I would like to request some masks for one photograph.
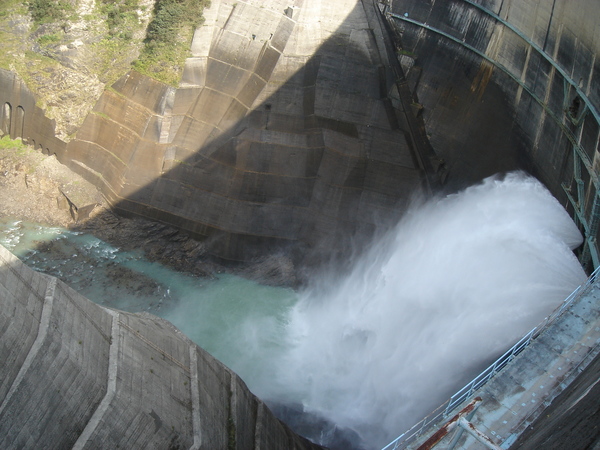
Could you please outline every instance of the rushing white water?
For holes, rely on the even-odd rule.
[[[355,265],[351,273],[324,289],[322,284],[301,294],[299,301],[290,313],[286,334],[288,349],[274,370],[275,378],[263,396],[301,403],[307,411],[322,415],[340,426],[355,429],[369,448],[387,443],[443,401],[487,363],[536,325],[586,278],[571,249],[581,244],[581,235],[562,207],[538,181],[519,173],[513,173],[504,178],[493,177],[456,195],[430,201],[413,208],[390,235],[380,241]]]
[[[538,181],[517,172],[504,177],[493,177],[458,194],[415,204],[394,230],[378,241],[354,265],[349,275],[316,279],[309,288],[297,294],[288,289],[270,288],[226,274],[215,280],[188,277],[144,260],[140,254],[124,253],[93,237],[54,228],[30,227],[26,233],[21,222],[9,224],[0,240],[30,265],[61,277],[97,303],[131,311],[147,310],[168,319],[199,344],[240,374],[255,394],[272,403],[298,406],[307,414],[326,419],[330,424],[313,420],[309,437],[318,439],[334,427],[352,429],[361,437],[349,434],[353,447],[379,448],[431,411],[552,311],[586,276],[570,249],[580,244],[582,238],[566,212]],[[322,443],[343,449],[350,446],[325,438]]]

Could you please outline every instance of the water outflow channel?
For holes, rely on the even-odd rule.
[[[355,261],[349,274],[335,278],[324,275],[302,291],[268,287],[223,273],[213,280],[188,276],[144,260],[140,254],[123,252],[89,235],[8,220],[2,223],[0,242],[30,266],[59,277],[96,303],[129,311],[148,311],[171,321],[197,343],[237,372],[256,395],[275,405],[289,405],[281,411],[301,410],[312,427],[300,429],[312,439],[334,447],[342,429],[356,448],[379,448],[428,413],[552,311],[586,276],[571,250],[581,243],[581,235],[564,210],[542,185],[521,173],[488,179],[462,192],[442,198],[416,201],[393,231],[379,239]]]

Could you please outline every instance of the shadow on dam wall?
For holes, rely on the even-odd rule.
[[[27,267],[0,245],[0,335],[2,363],[0,369],[0,444],[3,449],[72,448],[190,449],[283,448],[306,450],[322,448],[295,434],[272,414],[262,401],[255,397],[236,374],[191,341],[167,321],[146,313],[133,314],[102,307],[90,301],[61,281]]]
[[[550,0],[518,2],[493,0],[489,1],[456,0],[445,2],[394,0],[388,10],[400,47],[398,53],[411,88],[423,107],[423,119],[432,145],[439,157],[446,160],[450,174],[461,174],[453,180],[458,186],[478,179],[478,171],[487,172],[510,167],[513,161],[542,181],[573,217],[586,237],[586,242],[580,252],[582,262],[588,270],[598,266],[597,234],[599,209],[597,169],[600,128],[600,59],[599,25],[591,18],[597,16],[598,6],[593,0],[578,3]],[[476,166],[475,162],[487,162],[472,157],[480,153],[488,154],[490,165]]]
[[[131,72],[106,91],[73,140],[67,144],[54,137],[54,125],[39,109],[31,92],[10,72],[0,71],[2,130],[50,154],[100,187],[117,211],[166,222],[212,242],[212,254],[228,260],[248,260],[264,252],[292,248],[300,255],[322,245],[322,254],[341,249],[353,235],[372,234],[379,223],[396,218],[412,191],[424,187],[429,160],[420,161],[414,136],[418,133],[411,110],[403,111],[399,93],[389,100],[388,91],[399,91],[376,25],[373,4],[349,2],[349,11],[336,5],[339,23],[319,25],[318,15],[303,25],[309,35],[294,37],[296,10],[279,1],[272,9],[240,2],[236,5],[215,1],[204,26],[196,33],[224,46],[195,47],[179,90]],[[55,293],[48,295],[47,280],[2,253],[11,262],[0,268],[0,284],[9,294],[3,300],[16,306],[2,308],[3,342],[22,343],[8,346],[7,365],[0,414],[8,418],[5,444],[34,448],[42,440],[64,447],[84,447],[87,441],[105,446],[191,448],[315,448],[281,424],[236,376],[164,322],[153,317],[105,310],[86,301],[59,281]],[[315,30],[333,36],[324,43],[309,37]],[[291,43],[298,50],[288,58],[281,51]],[[49,389],[44,377],[55,380]]]
[[[291,6],[285,2],[275,2],[268,8],[253,4],[214,2],[204,25],[197,31],[180,87],[175,89],[131,71],[105,91],[73,140],[48,151],[99,187],[117,211],[164,222],[210,242],[210,253],[226,261],[246,261],[281,250],[289,251],[296,262],[327,259],[333,254],[354,247],[361,238],[372,236],[378,226],[395,222],[414,192],[438,183],[436,170],[439,166],[412,111],[413,100],[402,82],[396,60],[390,60],[391,46],[381,28],[381,19],[372,2],[347,2],[328,8],[306,1]],[[34,141],[35,132],[26,125],[24,137]],[[311,34],[329,36],[323,43]]]
[[[205,14],[207,21],[197,31],[179,89],[175,89],[131,71],[105,91],[73,140],[66,144],[54,137],[52,123],[45,119],[28,90],[9,73],[2,73],[2,129],[39,147],[99,186],[117,211],[167,223],[207,241],[210,253],[226,261],[250,261],[269,253],[285,250],[298,262],[312,263],[349,248],[399,217],[413,193],[427,185],[436,189],[446,180],[446,190],[456,190],[492,174],[522,168],[538,177],[580,223],[583,233],[594,238],[597,231],[594,161],[598,142],[598,122],[587,106],[598,105],[596,47],[592,32],[574,41],[577,13],[550,0],[518,10],[534,24],[533,41],[517,33],[493,16],[508,9],[502,2],[485,2],[492,15],[463,0],[439,3],[394,1],[390,11],[408,20],[391,19],[387,31],[375,3],[367,0],[326,7],[307,1],[296,4],[275,1],[266,8],[248,3],[215,2]],[[566,82],[561,69],[575,79],[582,75],[583,92]],[[553,49],[547,60],[537,49]],[[516,21],[516,7],[506,13]],[[526,19],[519,18],[518,25],[530,27]]]

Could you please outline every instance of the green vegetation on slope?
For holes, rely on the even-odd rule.
[[[7,134],[0,139],[0,150],[15,150],[19,152],[27,150],[29,147],[23,143],[21,139],[12,139]]]
[[[122,39],[128,40],[133,37],[133,28],[138,21],[138,11],[140,8],[138,0],[124,0],[117,2],[106,0],[101,0],[101,10],[104,15],[106,15],[106,23],[108,27],[109,34],[112,36],[117,36]]]
[[[63,21],[70,17],[71,21],[77,18],[73,16],[75,10],[72,4],[65,0],[32,0],[27,3],[32,18],[36,24],[48,23],[52,22]]]
[[[0,19],[1,19],[7,16],[12,12],[15,11],[15,8],[20,9],[24,11],[24,7],[26,8],[22,1],[18,0],[0,0]]]
[[[39,105],[56,123],[57,136],[65,140],[71,139],[105,88],[127,73],[131,68],[165,83],[176,86],[180,80],[186,58],[190,55],[190,46],[195,28],[203,22],[202,12],[210,0],[0,0],[0,40],[2,47],[0,54],[0,68],[11,70],[18,75],[33,92]]]
[[[189,55],[189,50],[194,31],[203,21],[202,10],[209,5],[209,0],[156,0],[153,17],[148,26],[144,47],[138,59],[134,63],[134,67],[137,71],[172,85],[177,85],[180,78],[185,60]]]

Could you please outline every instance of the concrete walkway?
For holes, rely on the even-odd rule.
[[[473,393],[473,397],[481,397],[482,401],[474,416],[470,421],[480,431],[490,438],[497,445],[506,450],[516,441],[520,434],[538,418],[558,395],[562,393],[600,353],[600,282],[596,281],[538,337],[500,372],[486,384]],[[462,433],[454,448],[461,449],[479,450],[485,447],[468,433]],[[446,422],[440,421],[408,446],[398,448],[407,448],[416,449]],[[441,441],[435,448],[447,448],[460,428]],[[465,404],[446,417],[447,421]]]

